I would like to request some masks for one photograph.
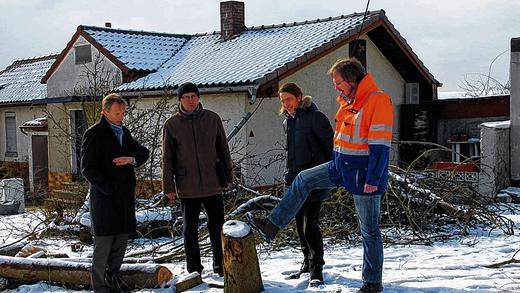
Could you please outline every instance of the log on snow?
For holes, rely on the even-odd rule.
[[[249,226],[241,221],[231,220],[224,224],[221,237],[223,250],[224,284],[224,292],[248,292],[253,293],[263,291],[263,286],[256,249],[254,236]]]
[[[90,286],[90,263],[78,263],[67,261],[52,259],[30,259],[15,257],[0,256],[0,277],[13,279],[21,281],[30,282],[46,281],[72,285],[79,285]],[[123,283],[128,289],[151,288],[155,288],[172,279],[172,274],[170,270],[163,266],[146,264],[124,264],[121,269]]]

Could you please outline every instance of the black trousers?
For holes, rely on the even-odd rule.
[[[101,236],[94,236],[94,248],[92,260],[91,275],[91,283],[93,291],[97,293],[114,292],[121,292],[121,285],[119,272],[124,256],[127,245],[128,234],[117,234],[119,235]]]
[[[223,255],[221,241],[221,233],[224,222],[224,207],[222,195],[209,196],[211,197],[191,199],[181,199],[181,205],[183,216],[183,233],[187,267],[187,271],[191,273],[196,271],[201,273],[204,267],[202,267],[198,239],[199,216],[202,204],[204,206],[207,216],[207,223],[213,256],[213,269],[216,273],[223,270]]]
[[[324,254],[322,234],[319,225],[319,220],[322,202],[320,200],[315,202],[306,202],[299,211],[296,216],[296,224],[302,250],[304,257],[304,264],[308,265],[311,272],[315,270],[321,270],[325,262],[323,258]]]

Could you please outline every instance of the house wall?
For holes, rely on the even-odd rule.
[[[29,156],[28,151],[29,137],[21,132],[19,127],[25,122],[42,117],[46,114],[44,112],[45,106],[19,106],[17,107],[0,107],[0,161],[23,162],[28,162]],[[17,134],[16,132],[17,144],[17,157],[5,157],[6,147],[6,137],[5,114],[7,112],[14,112],[16,116]]]
[[[121,70],[99,52],[95,47],[91,46],[92,62],[84,64],[75,65],[75,52],[74,47],[81,45],[89,44],[88,41],[81,36],[80,35],[73,46],[47,81],[47,97],[61,97],[77,95],[87,95],[92,93],[92,90],[86,90],[85,87],[91,86],[85,77],[88,72],[98,72],[98,80],[108,79],[107,78],[99,76],[104,75],[112,76],[116,84],[120,84],[122,80],[122,74]],[[92,77],[92,73],[88,75]]]
[[[63,182],[69,182],[73,180],[72,169],[72,151],[71,144],[72,138],[70,134],[71,130],[70,110],[76,109],[82,109],[81,103],[52,103],[47,104],[48,120],[48,143],[49,147],[48,166],[49,175],[48,182],[50,190],[61,188]]]
[[[246,151],[248,158],[245,163],[246,164],[244,175],[246,178],[246,184],[253,186],[263,186],[275,184],[283,180],[283,175],[285,167],[285,152],[284,148],[285,142],[285,138],[282,134],[282,128],[283,116],[279,116],[280,103],[278,97],[269,97],[262,99],[258,99],[254,105],[247,105],[248,111],[252,111],[261,103],[262,103],[246,125],[244,133],[247,140],[247,146]]]

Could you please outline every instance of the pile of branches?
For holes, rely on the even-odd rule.
[[[470,234],[473,228],[481,228],[490,231],[498,229],[507,235],[513,234],[514,223],[501,215],[501,206],[482,194],[471,184],[456,181],[453,176],[441,180],[424,171],[409,171],[391,167],[388,188],[381,200],[381,224],[386,244],[430,244],[435,241],[446,240]],[[180,261],[184,258],[182,239],[182,218],[178,202],[168,202],[161,193],[147,200],[138,200],[138,213],[148,212],[154,216],[139,223],[138,232],[135,238],[144,239],[142,246],[135,240],[125,262],[149,262],[160,263]],[[320,224],[324,237],[332,241],[359,243],[360,237],[353,197],[342,188],[333,191],[331,198],[323,202]],[[226,211],[226,220],[233,219],[244,220],[244,214],[249,211],[266,215],[279,202],[282,191],[276,188],[259,192],[238,183],[224,196]],[[66,234],[72,237],[81,236],[82,227],[88,220],[88,206],[86,203],[74,217],[48,213],[41,221],[38,233],[32,232],[32,238],[44,238]],[[299,246],[294,222],[277,237],[274,247]],[[200,217],[200,233],[201,249],[203,254],[210,251],[205,217]],[[144,249],[144,243],[154,242],[151,248]]]
[[[479,193],[476,187],[468,183],[456,181],[453,176],[441,180],[432,176],[430,172],[413,172],[392,168],[389,177],[388,189],[381,199],[381,225],[385,243],[400,244],[431,244],[435,241],[446,240],[470,234],[472,229],[481,228],[489,232],[498,229],[508,236],[514,234],[514,223],[502,214],[504,205],[496,202],[492,199]],[[341,187],[333,194],[331,198],[323,203],[322,210],[321,226],[324,237],[334,240],[356,243],[360,242],[360,237],[353,197]],[[296,235],[291,228],[285,236],[289,243],[295,243]],[[513,206],[508,207],[514,210]]]

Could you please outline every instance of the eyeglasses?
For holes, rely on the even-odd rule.
[[[333,84],[336,88],[337,87],[344,82],[346,81],[344,80],[342,80],[338,83],[337,84],[335,80],[333,80]]]

